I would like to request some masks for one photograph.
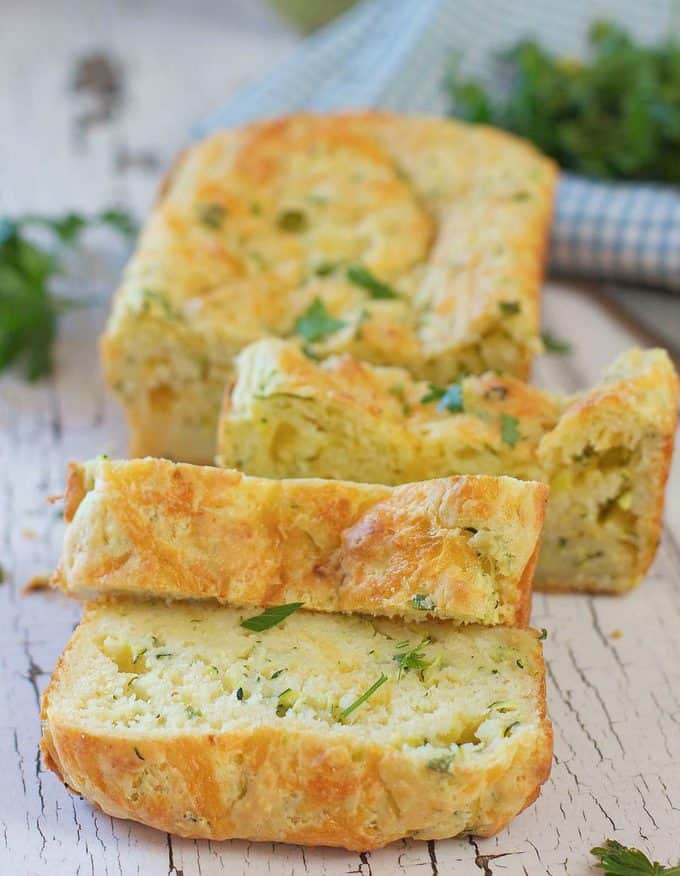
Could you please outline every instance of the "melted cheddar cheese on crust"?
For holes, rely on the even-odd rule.
[[[553,395],[514,379],[489,373],[465,378],[448,389],[413,380],[405,370],[370,366],[346,354],[316,363],[293,344],[277,340],[262,340],[245,349],[237,359],[237,378],[226,394],[219,432],[218,463],[258,476],[340,478],[394,484],[458,474],[507,475],[549,483],[550,497],[535,582],[539,588],[621,592],[637,584],[653,559],[659,539],[665,487],[670,464],[677,417],[678,380],[666,352],[632,350],[619,357],[595,388],[568,399]]]
[[[126,271],[102,343],[107,380],[124,405],[131,430],[131,455],[154,455],[201,463],[212,462],[220,398],[235,354],[252,341],[268,336],[293,337],[315,356],[347,352],[370,363],[402,366],[419,378],[448,383],[462,372],[477,373],[490,369],[526,377],[532,355],[538,348],[539,294],[555,176],[555,166],[525,142],[494,129],[443,119],[365,113],[333,116],[299,114],[216,134],[185,151],[173,168]]]
[[[238,472],[153,459],[114,462],[103,459],[71,466],[66,496],[64,552],[54,582],[76,596],[93,591],[185,598],[213,598],[233,605],[262,606],[299,602],[309,609],[407,617],[411,619],[449,618],[461,623],[524,625],[528,622],[532,580],[548,491],[545,485],[507,478],[455,477],[395,487],[322,480],[269,480],[244,476]]]

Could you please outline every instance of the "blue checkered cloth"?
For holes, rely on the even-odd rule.
[[[356,107],[375,107],[413,113],[447,113],[448,105],[442,81],[453,52],[462,52],[461,74],[475,76],[493,87],[492,55],[527,35],[534,36],[555,53],[577,56],[582,52],[592,17],[607,17],[623,22],[640,40],[657,40],[671,30],[673,0],[573,0],[552,4],[541,0],[387,0],[366,0],[306,40],[290,57],[260,81],[244,88],[224,107],[197,126],[196,135],[204,135],[216,129],[299,109],[334,110]],[[560,178],[552,233],[551,266],[555,272],[650,285],[680,291],[680,192],[675,188],[645,184],[604,183],[565,173]]]

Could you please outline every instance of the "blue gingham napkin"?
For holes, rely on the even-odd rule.
[[[300,109],[335,110],[356,107],[376,107],[404,112],[445,114],[449,108],[442,82],[453,51],[462,53],[461,72],[493,84],[492,55],[525,36],[535,36],[550,49],[561,54],[579,56],[585,47],[587,31],[593,18],[604,17],[623,23],[640,40],[657,40],[671,29],[673,0],[571,0],[559,3],[536,0],[366,0],[306,40],[290,57],[261,80],[243,89],[227,105],[196,127],[199,136],[224,127]],[[564,172],[561,177],[552,232],[551,266],[557,272],[638,283],[680,290],[680,193],[677,188],[647,184],[603,183]]]

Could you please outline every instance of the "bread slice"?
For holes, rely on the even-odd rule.
[[[46,763],[72,789],[113,816],[133,819],[180,836],[221,840],[231,837],[372,849],[406,836],[429,840],[464,833],[493,834],[535,799],[551,768],[552,731],[545,713],[544,670],[537,633],[532,630],[466,627],[437,622],[417,624],[300,611],[261,633],[240,626],[245,612],[208,603],[177,602],[169,604],[121,598],[92,603],[62,656],[44,696],[42,752]]]
[[[421,378],[447,383],[462,371],[500,370],[525,376],[538,343],[538,303],[556,168],[529,144],[501,131],[440,118],[419,118],[372,112],[330,116],[301,114],[218,133],[186,150],[173,167],[126,271],[103,340],[102,352],[108,382],[124,405],[130,427],[132,455],[166,456],[189,462],[212,463],[220,399],[236,353],[248,343],[265,336],[296,336],[317,356],[347,351],[370,362],[404,366]]]
[[[402,369],[372,367],[347,355],[317,362],[304,355],[294,343],[265,339],[246,348],[237,359],[237,380],[226,396],[219,429],[218,462],[258,476],[347,478],[393,484],[459,474],[509,475],[549,482],[551,493],[542,548],[537,565],[536,586],[551,589],[619,592],[637,584],[653,559],[660,534],[665,486],[669,469],[677,417],[678,380],[667,354],[661,350],[630,350],[617,359],[594,389],[567,399],[541,391],[514,378],[490,374],[465,378],[444,396],[444,389],[414,380]]]
[[[184,598],[210,597],[236,605],[255,606],[301,602],[309,609],[403,616],[419,620],[431,616],[484,624],[525,624],[529,617],[531,585],[548,488],[510,478],[456,477],[396,487],[316,480],[266,480],[230,471],[153,459],[114,462],[100,459],[70,466],[65,508],[66,529],[63,556],[54,581],[69,593],[122,592]]]

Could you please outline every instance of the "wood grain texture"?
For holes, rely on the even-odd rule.
[[[662,861],[676,860],[680,854],[680,652],[677,630],[680,613],[680,475],[677,458],[668,491],[666,532],[654,568],[641,588],[624,598],[536,595],[532,623],[548,628],[549,701],[556,737],[554,772],[539,801],[497,837],[485,841],[403,842],[371,854],[236,841],[219,844],[181,840],[134,824],[111,819],[68,793],[38,760],[38,697],[79,615],[79,606],[57,592],[20,593],[30,576],[52,570],[59,551],[63,524],[45,496],[62,491],[66,460],[125,452],[125,436],[120,412],[104,390],[97,366],[96,339],[125,251],[119,243],[102,234],[73,265],[83,295],[100,304],[68,314],[62,325],[55,378],[30,387],[11,376],[0,380],[0,514],[6,582],[0,587],[0,764],[4,781],[0,798],[0,873],[182,876],[260,876],[431,874],[500,876],[590,873],[589,848],[609,836],[640,846]],[[66,0],[46,4],[5,0],[0,38],[0,211],[92,209],[119,199],[141,212],[150,201],[159,174],[196,118],[218,105],[237,83],[285,53],[295,39],[256,3],[233,0],[117,2]],[[575,345],[571,356],[544,357],[535,368],[539,383],[570,391],[594,382],[601,367],[636,340],[594,301],[564,284],[547,289],[543,324]],[[114,56],[123,70],[123,95],[113,117],[78,135],[76,120],[93,96],[69,89],[77,59],[96,51]]]

